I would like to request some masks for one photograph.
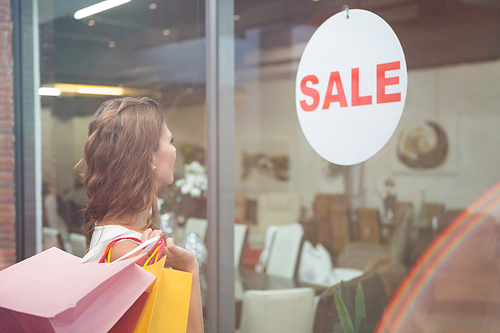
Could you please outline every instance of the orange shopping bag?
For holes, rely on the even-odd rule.
[[[159,332],[172,333],[185,333],[187,328],[187,321],[188,317],[193,274],[172,269],[164,268],[165,260],[165,256],[157,262],[144,268],[157,277],[156,281],[151,285],[147,291],[150,295],[148,299],[134,331],[136,333],[150,332],[151,333]]]
[[[166,257],[159,258],[163,251],[164,241],[158,237],[149,240],[142,244],[137,248],[145,248],[146,255],[142,255],[135,263],[143,265],[144,269],[156,276],[156,280],[149,287],[146,291],[149,295],[138,321],[134,331],[136,333],[156,332],[175,333],[185,333],[187,328],[187,321],[188,317],[193,274],[172,269],[164,268]],[[116,243],[129,238],[123,238],[117,237],[107,246],[101,259],[101,263],[110,261],[110,253]],[[118,262],[132,253],[127,253],[114,262]]]

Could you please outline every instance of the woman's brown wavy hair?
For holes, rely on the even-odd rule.
[[[87,192],[84,210],[88,221],[84,227],[84,231],[87,235],[91,235],[97,221],[101,221],[107,218],[119,218],[151,208],[152,213],[145,226],[151,227],[157,219],[158,212],[156,188],[154,184],[152,163],[152,153],[158,149],[164,122],[164,115],[159,103],[149,98],[134,98],[126,97],[106,101],[98,109],[89,124],[88,137],[84,150],[84,157],[75,165],[74,172],[78,180],[82,182]]]

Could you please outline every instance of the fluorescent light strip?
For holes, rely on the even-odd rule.
[[[87,87],[83,86],[77,88],[76,92],[80,94],[84,94],[105,95],[109,95],[120,96],[124,94],[124,89],[122,88],[116,88],[108,87],[110,88],[94,87]]]
[[[110,95],[117,96],[124,95],[125,89],[122,87],[107,86],[89,85],[70,84],[62,83],[54,83],[54,88],[60,89],[62,94],[79,94],[102,95]]]
[[[131,88],[116,86],[85,85],[81,84],[57,83],[53,85],[40,87],[38,90],[38,95],[43,96],[50,96],[73,95],[83,94],[88,95],[116,96],[131,95],[143,95],[147,96],[155,93],[155,91],[149,89]]]
[[[61,94],[61,90],[57,88],[45,87],[40,87],[38,90],[38,95],[43,96],[60,96]]]
[[[132,1],[130,0],[106,0],[82,9],[77,11],[74,15],[74,18],[78,20],[95,14],[112,8],[123,4]]]

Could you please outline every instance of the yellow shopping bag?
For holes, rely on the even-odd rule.
[[[134,331],[134,333],[154,333],[158,332],[173,333],[184,333],[186,332],[191,292],[192,280],[192,274],[186,272],[164,268],[165,260],[165,256],[157,262],[144,268],[148,271],[157,276],[157,280],[145,291],[150,293],[149,297]]]

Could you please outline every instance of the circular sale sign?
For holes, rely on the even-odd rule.
[[[353,165],[367,160],[379,151],[388,141],[394,132],[402,114],[407,92],[407,72],[404,54],[399,41],[391,27],[381,18],[373,13],[363,10],[349,10],[338,13],[326,20],[314,33],[305,48],[299,64],[296,81],[296,107],[299,121],[305,137],[316,152],[330,162],[341,165]]]

